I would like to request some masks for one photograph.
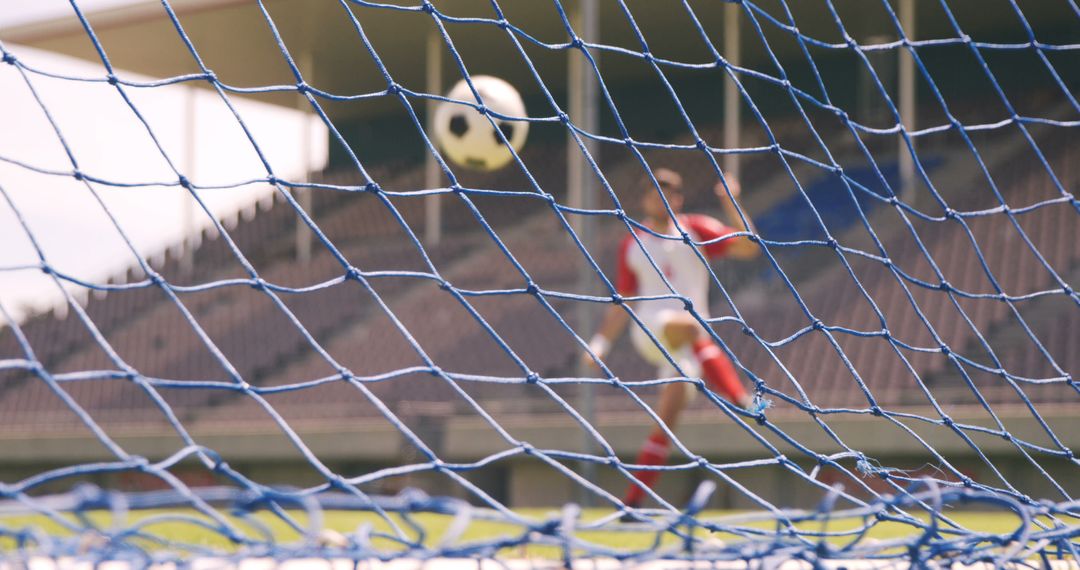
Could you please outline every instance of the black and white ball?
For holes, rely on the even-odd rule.
[[[436,140],[444,155],[452,162],[465,167],[483,171],[495,170],[504,166],[512,160],[511,151],[487,118],[472,107],[458,103],[442,102],[436,109],[434,121]],[[515,117],[526,117],[526,110],[520,94],[507,81],[491,76],[478,75],[470,77],[483,105],[498,114]],[[516,153],[524,147],[529,125],[526,121],[509,121],[492,117],[499,130]],[[451,99],[466,101],[477,101],[464,78],[456,84],[446,96]]]

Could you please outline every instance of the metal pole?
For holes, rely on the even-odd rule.
[[[427,38],[426,55],[426,91],[431,94],[442,94],[442,40],[437,29],[432,29]],[[441,202],[441,195],[433,194],[425,197],[425,240],[428,245],[436,246],[440,243],[442,231]],[[425,163],[425,189],[431,189],[439,187],[442,180],[442,172],[433,154],[428,152]],[[429,134],[435,132],[434,118],[437,102],[429,99],[426,103],[426,129]]]
[[[740,147],[741,117],[741,102],[738,87],[734,79],[729,74],[724,81],[723,104],[723,145],[726,150],[734,149]],[[740,4],[730,3],[724,5],[724,18],[723,55],[729,64],[735,66],[741,65],[740,30],[738,23]],[[722,167],[725,177],[738,179],[740,174],[740,156],[735,154],[725,154],[722,159]],[[733,270],[730,263],[723,263],[718,266],[718,276],[723,283],[730,283]]]
[[[310,102],[304,94],[298,94],[297,106],[302,122],[300,147],[302,172],[300,178],[301,183],[309,181],[312,168],[312,142],[313,132]],[[301,264],[309,263],[312,253],[312,232],[297,215],[295,239],[296,261]],[[308,85],[312,84],[314,80],[313,60],[310,51],[305,50],[297,61],[301,74]],[[294,193],[298,204],[310,217],[314,218],[311,192],[309,188],[297,188]]]
[[[724,90],[724,149],[730,149],[738,148],[741,128],[740,97],[736,82],[730,76],[725,79]],[[730,65],[741,66],[740,34],[738,20],[740,4],[730,3],[724,6],[724,57]],[[728,154],[723,157],[722,166],[725,172],[725,176],[732,175],[739,178],[739,156],[734,154]]]
[[[584,55],[572,49],[568,54],[568,109],[570,118],[577,127],[589,133],[598,133],[598,85],[597,78]],[[567,176],[568,200],[571,207],[594,210],[596,202],[596,178],[572,135],[568,133]],[[580,0],[573,15],[574,28],[582,40],[594,42],[599,39],[597,0]],[[575,317],[581,332],[595,327],[597,311],[592,302],[577,302],[575,309]],[[593,223],[590,216],[578,216],[571,218],[572,227],[585,247],[591,251]],[[587,422],[594,423],[594,392],[592,384],[582,384],[578,411]],[[579,291],[584,294],[592,293],[596,279],[591,267],[583,261],[580,265],[578,279]],[[586,461],[581,464],[581,475],[590,481],[596,481],[596,463]],[[591,435],[585,432],[582,452],[592,454],[596,452],[597,446]],[[583,144],[594,160],[598,160],[598,146],[595,140],[585,139]],[[594,502],[591,494],[583,490],[579,501],[586,507]],[[582,365],[577,372],[583,378],[588,372]],[[591,55],[596,59],[599,55],[592,50]]]
[[[195,179],[197,143],[197,88],[193,86],[186,86],[185,91],[185,152],[184,175],[193,184]],[[180,271],[182,276],[190,277],[194,269],[195,225],[195,199],[187,189],[183,189],[182,222],[182,243],[180,261]]]
[[[914,58],[903,49],[897,51],[899,59],[898,84],[899,111],[902,125],[908,133],[916,128],[916,102]],[[915,170],[914,159],[902,138],[898,138],[898,160],[901,190],[900,195],[904,200],[912,200],[915,187]],[[901,26],[908,40],[915,40],[916,34],[915,0],[900,0],[899,11]],[[912,147],[916,141],[912,140]]]
[[[597,79],[584,55],[572,49],[568,54],[568,114],[579,129],[592,133],[597,132],[597,100],[598,90]],[[583,208],[591,207],[595,186],[595,178],[572,134],[568,133],[567,160],[567,176],[568,202],[572,207]],[[581,0],[572,16],[572,20],[579,37],[587,41],[593,41],[597,35],[596,13],[597,9],[595,0]],[[570,219],[572,228],[584,241],[588,228],[588,216],[575,216]],[[587,138],[582,140],[590,155],[596,160],[597,142]],[[595,59],[598,53],[590,52]]]

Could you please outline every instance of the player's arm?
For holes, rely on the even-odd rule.
[[[629,315],[623,307],[613,304],[606,307],[599,329],[589,342],[589,348],[598,358],[603,359],[608,355],[611,347],[623,333],[630,319]],[[589,363],[594,363],[587,352],[582,359]]]
[[[727,225],[735,231],[756,233],[753,224],[745,210],[742,211],[746,217],[745,224],[740,214],[735,202],[741,194],[741,187],[737,179],[732,176],[727,176],[726,181],[728,186],[726,190],[723,182],[717,182],[714,191],[721,203]],[[751,259],[760,255],[760,248],[755,242],[745,236],[730,239],[730,243],[725,249],[725,255],[737,259]],[[730,198],[727,191],[730,190]]]
[[[630,314],[621,306],[613,303],[606,308],[598,330],[589,343],[590,350],[600,359],[605,358],[609,352],[611,347],[624,331],[630,319]],[[637,294],[638,284],[637,277],[628,262],[629,249],[636,246],[636,240],[631,236],[627,236],[619,246],[615,286],[617,292],[624,297],[632,296]],[[591,356],[586,351],[582,359],[587,364],[595,365]]]

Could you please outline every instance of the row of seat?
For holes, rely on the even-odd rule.
[[[180,380],[244,381],[265,388],[334,376],[342,366],[360,377],[388,373],[432,362],[446,372],[515,378],[533,371],[546,378],[573,376],[580,349],[571,330],[585,336],[596,324],[579,322],[578,302],[521,293],[478,296],[458,295],[425,277],[400,275],[346,281],[311,291],[271,295],[243,284],[179,295],[188,316],[155,286],[90,299],[85,311],[122,359],[147,377]],[[917,234],[951,287],[967,293],[996,294],[963,227],[954,220],[912,223],[914,232],[896,221],[884,245],[895,267],[933,287],[909,283],[878,261],[845,255],[858,284],[836,255],[818,271],[801,273],[796,285],[801,302],[824,325],[871,332],[888,328],[892,340],[931,350],[943,345],[965,358],[993,365],[980,335],[1012,375],[1044,379],[1078,367],[1069,343],[1075,319],[1067,310],[1051,320],[1028,309],[1039,300],[1012,303],[1052,357],[1043,357],[1025,335],[1005,334],[1019,324],[1009,304],[997,299],[970,299],[944,290],[913,236]],[[880,406],[926,405],[927,395],[957,403],[973,399],[958,367],[946,353],[911,350],[882,338],[813,330],[770,350],[733,323],[715,327],[743,366],[775,390],[820,407],[867,407],[869,394]],[[471,194],[472,209],[460,195],[443,196],[446,235],[438,246],[421,247],[440,277],[460,291],[493,291],[522,288],[526,281],[515,261],[543,291],[581,292],[579,267],[585,261],[544,199]],[[339,382],[266,396],[275,408],[300,422],[375,415],[374,397],[396,409],[415,401],[449,402],[467,414],[470,396],[498,409],[543,413],[557,410],[561,403],[537,386],[464,380],[454,383],[428,373],[411,373],[364,386]],[[422,238],[423,198],[321,190],[313,192],[315,219],[331,244],[360,271],[432,272],[405,228]],[[991,274],[1008,295],[1023,295],[1055,288],[1052,276],[1024,239],[1060,274],[1077,266],[1075,205],[1056,202],[1015,216],[1024,236],[1001,213],[966,221]],[[310,287],[342,277],[348,269],[321,244],[307,265],[293,261],[294,211],[281,200],[248,220],[240,220],[229,235],[265,281],[288,287]],[[750,280],[727,271],[721,279],[737,287],[736,304],[748,326],[764,341],[778,342],[813,323],[781,281]],[[76,318],[38,317],[22,327],[48,370],[54,374],[116,368]],[[70,429],[78,420],[44,382],[19,371],[0,371],[0,421],[12,429]],[[146,390],[124,379],[69,382],[64,388],[100,422],[122,424],[165,421]],[[163,388],[159,393],[185,422],[211,424],[268,420],[265,410],[252,398],[225,389]],[[223,241],[208,235],[197,251],[195,271],[186,275],[172,256],[158,270],[171,284],[200,283],[248,276]],[[669,165],[687,173],[691,207],[707,207],[712,170],[701,154],[669,151],[646,154],[652,166]],[[1008,205],[1018,209],[1054,197],[1056,190],[1033,161],[1030,168],[996,179]],[[631,158],[613,152],[604,163],[608,184],[622,197],[632,198],[644,170]],[[612,278],[615,247],[627,230],[614,217],[600,217],[590,252]],[[420,168],[391,164],[373,175],[387,191],[404,191],[423,187]],[[467,188],[533,189],[529,180],[511,168],[493,175],[465,175],[461,182]],[[1045,140],[1041,146],[1068,188],[1076,186],[1068,140]],[[652,373],[623,342],[609,362],[622,379],[642,379]],[[600,389],[596,406],[604,413],[626,413],[639,407],[623,388]],[[963,371],[979,376],[978,387],[1004,405],[1022,402],[1015,390],[999,378],[993,382],[964,365]],[[766,184],[765,167],[775,156],[751,156],[744,167],[744,185]],[[525,152],[526,164],[560,165],[561,147],[536,145]],[[985,208],[990,191],[950,192],[958,212]],[[557,166],[532,171],[542,189],[561,189],[565,173]],[[1062,396],[1061,382],[1024,389],[1027,397],[1049,402]],[[321,177],[320,182],[358,188],[367,181],[343,171]],[[0,334],[0,355],[21,356],[11,334]],[[761,262],[733,270],[754,275],[776,273]],[[476,213],[513,255],[513,263],[483,228]],[[788,140],[813,141],[792,121]],[[714,293],[714,317],[733,313]],[[782,263],[799,265],[799,256],[781,252]],[[572,399],[574,387],[559,387],[555,392]],[[605,291],[596,275],[589,290]],[[876,221],[896,214],[878,209]]]

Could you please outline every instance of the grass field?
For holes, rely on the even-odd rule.
[[[434,514],[418,514],[410,517],[411,525],[398,515],[390,515],[409,539],[429,547],[453,545],[457,546],[503,538],[512,539],[523,536],[523,527],[514,524],[474,520],[461,532],[452,532],[453,517]],[[209,524],[210,519],[196,515],[195,511],[151,510],[131,513],[123,527],[139,526],[141,531],[169,542],[230,551],[237,546],[222,534],[191,521],[177,521],[177,515],[197,518]],[[303,537],[278,517],[262,511],[253,517],[254,523],[239,518],[229,517],[239,532],[252,539],[262,542],[269,534],[278,543],[297,543]],[[599,546],[628,551],[650,549],[657,538],[657,531],[625,530],[579,531],[577,538]],[[1009,534],[1018,527],[1019,519],[1012,515],[996,512],[953,512],[948,517],[969,531],[990,534]],[[358,528],[367,526],[373,534],[382,533],[393,534],[390,525],[375,514],[351,511],[329,511],[324,513],[323,528],[346,534],[355,533]],[[56,536],[71,535],[60,523],[40,515],[0,518],[0,552],[14,548],[14,540],[2,537],[4,528],[10,531],[35,527]],[[913,535],[918,531],[910,525],[891,522],[877,522],[864,538],[887,540]],[[558,547],[532,545],[527,548],[517,547],[502,549],[500,556],[558,557],[562,552]],[[824,529],[820,523],[801,525],[799,530],[839,532],[861,528],[861,519],[833,520]],[[523,509],[515,512],[537,522],[558,518],[558,512],[542,509]],[[112,515],[107,512],[91,512],[86,519],[102,529],[110,529]],[[371,545],[389,551],[404,550],[409,547],[391,539],[374,537]],[[712,533],[698,529],[694,537],[732,541],[743,540],[738,536],[726,533]],[[581,521],[595,520],[611,513],[607,510],[593,509],[582,512]],[[738,514],[730,511],[707,511],[699,517],[710,520]],[[150,539],[131,539],[150,550],[167,547]],[[743,526],[765,530],[776,527],[772,522],[754,522]],[[826,539],[836,545],[853,541],[854,536],[834,536]],[[680,539],[673,534],[668,533],[660,537],[662,544],[673,545]],[[300,524],[307,524],[305,512],[291,513]]]

